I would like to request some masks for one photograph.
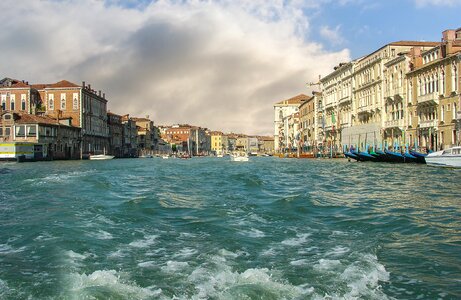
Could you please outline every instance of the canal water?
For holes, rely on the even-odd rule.
[[[256,158],[247,163],[232,162],[227,158],[159,159],[123,159],[107,161],[66,161],[0,164],[0,299],[461,299],[461,171],[451,169],[441,169],[415,164],[355,163],[342,160]]]

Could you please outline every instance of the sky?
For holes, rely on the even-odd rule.
[[[78,84],[83,81],[106,94],[109,111],[141,118],[147,116],[157,125],[189,124],[227,132],[244,133],[254,135],[273,135],[273,105],[277,102],[302,94],[310,95],[317,87],[306,84],[330,73],[337,64],[355,59],[372,52],[390,42],[402,40],[440,41],[442,30],[461,28],[461,0],[218,0],[214,1],[188,0],[1,0],[0,7],[2,26],[0,33],[0,78],[8,77],[35,83],[53,83],[65,79]]]

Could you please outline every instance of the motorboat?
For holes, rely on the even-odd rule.
[[[425,158],[426,164],[432,166],[450,167],[457,168],[461,168],[461,146],[457,146],[440,151],[429,153]]]
[[[91,160],[107,160],[112,159],[115,157],[111,155],[101,154],[97,154],[99,155],[90,155],[89,158]]]
[[[235,155],[231,155],[231,161],[244,162],[245,162],[249,161],[249,157],[247,155],[243,154],[233,154]]]
[[[105,148],[103,154],[93,154],[89,156],[89,159],[92,160],[109,160],[114,158],[116,156],[108,155],[105,153]]]

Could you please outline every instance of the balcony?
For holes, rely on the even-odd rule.
[[[435,92],[431,93],[423,95],[417,97],[418,104],[423,104],[432,105],[436,104],[437,106],[439,103],[439,94],[438,92]]]
[[[426,121],[421,121],[419,122],[420,128],[425,128],[436,127],[437,123],[437,120],[424,120]]]
[[[390,120],[385,122],[385,128],[403,128],[404,126],[404,120],[402,119],[399,119],[395,120]]]
[[[345,104],[351,102],[351,98],[350,96],[347,96],[343,97],[339,100],[339,104]]]
[[[333,102],[329,103],[327,103],[324,105],[324,109],[326,110],[334,107],[335,106]]]

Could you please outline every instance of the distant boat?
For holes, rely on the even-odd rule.
[[[95,155],[95,154],[89,156],[89,159],[92,160],[109,160],[114,158],[116,156],[108,155],[105,153],[105,148],[103,154],[99,154]]]
[[[169,156],[167,155],[162,155],[162,159],[169,159]]]
[[[451,167],[456,168],[461,168],[461,146],[456,146],[448,149],[435,152],[428,154],[425,158],[426,163],[431,166]]]
[[[153,155],[149,154],[147,154],[139,156],[139,158],[153,158]]]
[[[249,161],[249,157],[245,154],[235,154],[231,155],[231,161],[244,162],[245,162]]]
[[[89,158],[91,160],[107,160],[112,159],[115,157],[111,155],[101,154],[97,154],[99,155],[90,155]]]

